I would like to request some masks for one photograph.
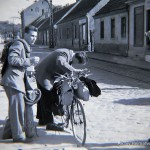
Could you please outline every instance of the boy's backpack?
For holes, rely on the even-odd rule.
[[[12,44],[16,41],[18,41],[22,42],[25,48],[26,49],[27,49],[26,42],[22,39],[18,39],[14,41],[11,41],[5,44],[4,47],[3,52],[2,50],[1,58],[0,59],[3,64],[2,67],[1,72],[2,78],[7,68],[8,64],[8,59],[9,49]]]
[[[4,48],[1,55],[1,59],[0,57],[2,63],[4,63],[8,56],[8,52],[10,47],[13,43],[13,41],[11,41],[7,43],[4,45]]]
[[[4,46],[4,48],[2,52],[1,59],[2,64],[3,63],[1,71],[2,78],[7,68],[8,64],[8,60],[7,60],[10,46],[13,44],[13,41],[10,42],[6,43]]]

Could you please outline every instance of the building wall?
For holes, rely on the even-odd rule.
[[[62,47],[71,48],[76,50],[80,50],[81,49],[80,42],[80,30],[79,19],[75,19],[75,20],[68,22],[60,24],[57,25],[57,38],[56,43],[57,47]],[[76,25],[76,38],[74,35],[74,28]]]
[[[128,14],[125,10],[125,12],[121,12],[116,14],[107,15],[103,16],[100,17],[95,19],[95,29],[94,34],[95,48],[95,52],[100,52],[112,54],[127,56],[128,48]],[[121,38],[121,19],[122,17],[126,17],[126,37]],[[113,38],[111,38],[111,19],[114,18],[115,20],[115,37]],[[100,37],[101,33],[100,28],[101,21],[104,21],[104,38],[102,38]]]
[[[49,11],[49,7],[48,3],[43,0],[40,0],[36,2],[24,10],[22,16],[23,14],[23,21],[24,27],[27,26],[39,17],[43,15],[42,14]]]
[[[94,39],[93,35],[94,27],[94,19],[93,17],[97,11],[99,11],[103,6],[107,4],[109,0],[101,0],[95,7],[91,8],[91,9],[84,17],[76,19],[68,23],[67,22],[62,25],[58,25],[59,27],[58,26],[59,30],[58,28],[59,31],[61,27],[64,30],[62,31],[66,31],[65,28],[68,27],[72,30],[71,31],[70,33],[73,35],[70,35],[69,39],[65,38],[65,37],[61,39],[57,38],[57,46],[62,46],[76,49],[81,50],[95,51],[94,50]],[[75,39],[74,36],[73,32],[74,28],[74,25],[78,26],[77,27],[78,33],[78,35]],[[65,35],[65,33],[62,34]],[[85,36],[87,37],[82,37]],[[86,27],[83,27],[84,26]],[[84,29],[85,28],[87,29]],[[59,35],[59,32],[58,33]]]

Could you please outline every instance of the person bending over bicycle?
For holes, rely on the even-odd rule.
[[[42,94],[41,98],[37,104],[37,114],[36,116],[38,120],[39,118],[39,125],[46,125],[46,130],[52,130],[59,131],[63,131],[63,127],[59,124],[56,124],[54,121],[52,108],[53,106],[53,100],[55,97],[55,96],[52,91],[54,82],[56,78],[59,74],[62,75],[66,73],[67,73],[71,74],[72,72],[75,73],[79,73],[85,70],[83,69],[77,69],[72,66],[72,65],[77,64],[85,65],[87,62],[87,56],[85,52],[78,52],[76,53],[72,50],[70,50],[65,48],[61,48],[56,50],[51,53],[38,64],[35,69],[36,69],[36,76],[38,88],[40,89]]]

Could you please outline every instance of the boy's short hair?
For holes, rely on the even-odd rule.
[[[25,33],[30,33],[28,32],[33,31],[38,32],[38,28],[37,28],[34,26],[29,26],[25,27]]]
[[[75,54],[75,58],[78,59],[79,64],[86,64],[88,62],[88,58],[86,52],[78,52],[76,53]]]

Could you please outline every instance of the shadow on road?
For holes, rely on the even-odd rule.
[[[50,131],[45,130],[45,128],[38,128],[38,136],[34,142],[34,143],[39,144],[52,144],[54,145],[64,143],[75,144],[75,140],[73,136],[74,135],[69,134],[66,132]]]
[[[99,143],[101,144],[97,143],[86,143],[85,147],[90,150],[129,150],[127,149],[134,150],[150,150],[150,143],[147,143],[147,141],[128,141],[130,142],[115,143]]]
[[[46,129],[42,127],[41,129],[41,127],[37,129],[37,132],[38,136],[35,136],[32,142],[31,142],[32,144],[45,145],[60,145],[66,143],[66,145],[70,144],[72,145],[76,145],[78,144],[74,138],[72,134],[68,134],[68,132],[64,132],[50,131],[44,130]],[[0,143],[8,144],[12,144],[12,142],[13,144],[12,139],[4,140],[2,140],[2,134],[3,128],[0,128]]]
[[[114,103],[118,104],[129,105],[137,105],[141,106],[150,105],[150,98],[140,98],[138,99],[122,99],[118,101],[114,101]]]

